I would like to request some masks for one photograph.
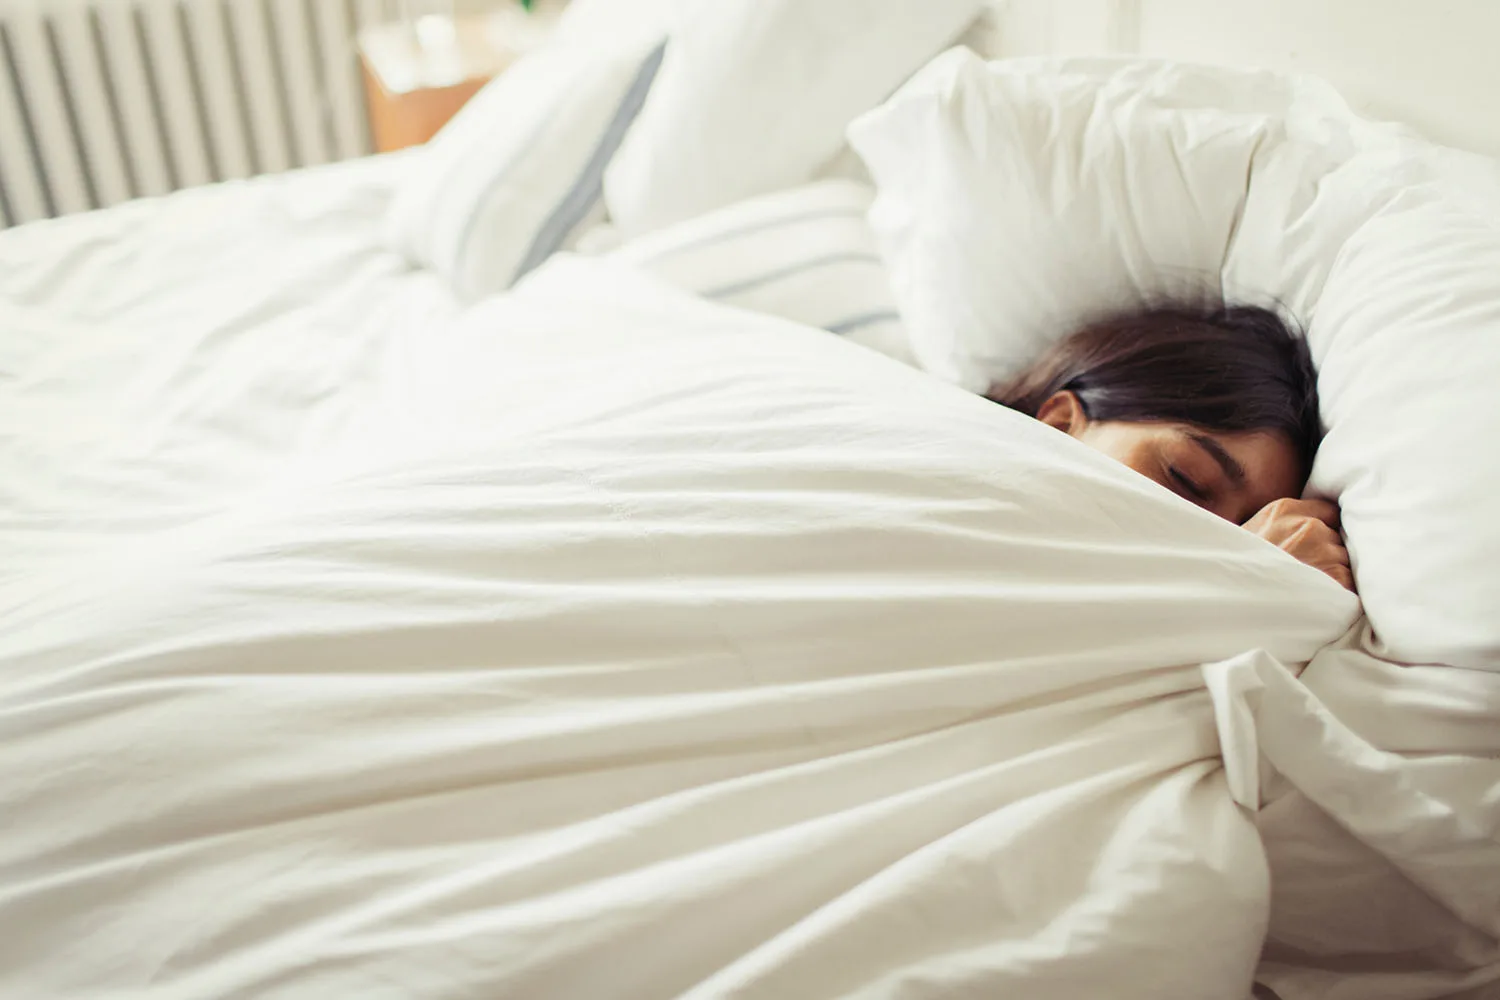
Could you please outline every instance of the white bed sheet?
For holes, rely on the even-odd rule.
[[[459,310],[437,277],[413,268],[382,246],[381,231],[391,190],[410,160],[399,155],[195,190],[0,232],[0,528],[5,545],[0,574],[12,578],[71,550],[81,557],[119,537],[205,515],[323,446],[392,388],[392,381]]]

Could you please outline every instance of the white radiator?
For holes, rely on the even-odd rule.
[[[0,227],[98,207],[194,185],[362,155],[370,149],[354,44],[358,28],[396,15],[398,0],[0,0]]]

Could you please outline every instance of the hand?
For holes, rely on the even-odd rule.
[[[1354,587],[1349,555],[1339,532],[1339,511],[1336,504],[1321,500],[1280,499],[1266,506],[1245,524],[1245,528],[1306,564],[1323,572],[1351,591]]]

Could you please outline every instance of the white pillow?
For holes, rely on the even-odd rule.
[[[426,147],[393,200],[388,221],[388,242],[415,264],[441,273],[461,298],[470,300],[504,289],[562,247],[573,232],[599,213],[604,169],[639,112],[660,65],[665,44],[657,37],[635,33],[627,37],[553,43],[527,56],[480,91]]]
[[[555,37],[566,41],[605,38],[638,33],[661,38],[666,37],[679,7],[694,0],[568,0],[555,24]]]
[[[869,167],[880,193],[870,215],[919,361],[932,372],[977,391],[1019,371],[1053,339],[1096,314],[1166,297],[1211,298],[1219,294],[1219,269],[1240,212],[1251,158],[1274,126],[1264,114],[1166,108],[1137,88],[1105,89],[1095,74],[1071,68],[1039,74],[1031,61],[986,63],[967,49],[954,49],[935,60],[885,105],[853,123],[849,138]]]
[[[679,287],[728,305],[778,316],[831,331],[911,364],[906,334],[891,293],[889,282],[865,217],[874,193],[870,186],[847,180],[830,180],[747,200],[632,241],[615,251],[613,256],[630,262]]]
[[[1500,220],[1471,210],[1435,183],[1404,191],[1342,244],[1308,328],[1329,432],[1313,471],[1312,489],[1340,497],[1348,541],[1367,613],[1374,625],[1381,654],[1396,660],[1500,670],[1500,359]]]
[[[847,122],[883,99],[930,56],[961,34],[982,8],[982,0],[707,0],[680,5],[661,73],[639,122],[605,175],[609,215],[630,235],[637,235],[743,199],[804,183],[839,150]]]
[[[938,373],[976,389],[1012,374],[1094,313],[1183,292],[1282,303],[1307,327],[1328,431],[1309,491],[1339,498],[1359,589],[1384,653],[1398,660],[1500,670],[1500,526],[1494,512],[1500,489],[1500,316],[1500,167],[1421,143],[1404,130],[1359,120],[1327,85],[1306,78],[1156,63],[1030,60],[986,65],[970,54],[951,51],[929,66],[886,106],[855,123],[850,134],[880,188],[871,217],[918,360]]]

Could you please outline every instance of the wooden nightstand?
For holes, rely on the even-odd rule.
[[[550,14],[526,13],[518,7],[479,17],[452,19],[438,16],[420,18],[414,28],[401,23],[381,24],[359,33],[358,46],[365,84],[371,132],[377,152],[388,152],[427,142],[487,82],[545,39],[556,18]]]

